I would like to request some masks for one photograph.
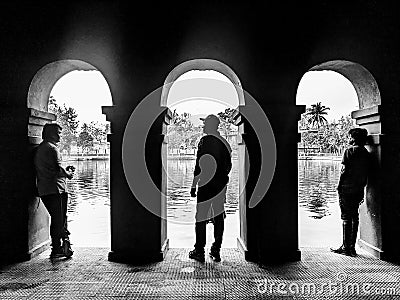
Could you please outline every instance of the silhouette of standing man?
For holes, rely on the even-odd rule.
[[[66,185],[66,179],[72,179],[74,170],[74,166],[68,166],[65,170],[61,165],[62,158],[57,146],[60,141],[60,135],[62,129],[60,125],[53,123],[44,125],[42,133],[43,142],[39,145],[35,151],[34,162],[36,170],[38,193],[51,217],[50,234],[52,241],[52,251],[50,255],[51,258],[63,257],[68,257],[72,256],[73,252],[70,246],[69,235],[70,234],[67,228],[67,205],[68,197]]]
[[[345,150],[342,161],[342,167],[338,185],[339,203],[341,211],[341,215],[343,230],[343,243],[339,248],[335,249],[330,248],[332,252],[349,256],[356,256],[355,247],[359,222],[359,206],[362,202],[364,198],[364,188],[367,183],[368,176],[370,165],[370,155],[364,146],[366,144],[368,133],[366,129],[362,128],[354,128],[349,131],[350,138],[349,142],[351,146]]]
[[[204,252],[204,248],[206,244],[206,227],[207,221],[211,219],[214,225],[214,242],[210,250],[210,256],[216,261],[220,261],[220,250],[222,242],[224,227],[224,219],[225,215],[224,206],[226,195],[227,184],[229,180],[229,173],[232,167],[231,158],[231,149],[227,141],[218,133],[219,118],[212,114],[200,119],[204,122],[203,131],[206,135],[201,138],[198,145],[197,155],[193,181],[191,189],[191,196],[196,198],[196,188],[198,185],[197,196],[196,217],[195,230],[196,236],[195,249],[189,252],[190,258],[203,262],[205,261]]]

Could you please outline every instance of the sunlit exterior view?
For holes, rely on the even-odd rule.
[[[397,189],[400,176],[400,125],[399,76],[400,20],[396,4],[373,1],[348,1],[344,6],[332,1],[298,1],[291,3],[279,1],[245,1],[238,4],[226,1],[168,2],[144,2],[136,6],[130,1],[88,1],[64,3],[36,1],[24,3],[5,1],[0,8],[0,56],[2,76],[0,94],[0,299],[270,299],[400,299],[400,270],[400,193]]]
[[[300,246],[326,247],[340,242],[340,215],[336,188],[340,171],[341,156],[347,145],[347,132],[355,125],[349,114],[357,105],[356,95],[353,88],[345,78],[334,72],[309,72],[304,77],[298,87],[297,102],[308,107],[298,123],[302,141],[298,143],[299,207]],[[233,150],[232,155],[233,167],[231,172],[225,208],[227,213],[223,247],[236,248],[239,229],[238,202],[239,191],[237,158],[237,127],[233,124],[234,102],[224,104],[202,98],[183,89],[178,86],[170,90],[170,100],[173,119],[168,129],[169,142],[168,147],[168,191],[167,202],[168,233],[171,247],[191,247],[194,240],[194,231],[195,199],[190,197],[190,185],[193,175],[197,144],[202,134],[202,123],[199,118],[211,113],[217,114],[221,118],[220,132],[229,142]],[[99,117],[100,108],[97,114],[93,113],[93,122],[90,113],[81,108],[85,113],[85,122],[81,121],[79,112],[68,104],[68,89],[64,88],[63,95],[56,91],[50,98],[50,107],[58,116],[58,120],[65,128],[61,145],[66,164],[73,164],[77,169],[77,177],[69,183],[71,198],[69,209],[70,214],[69,221],[71,228],[85,228],[85,230],[73,230],[74,242],[78,245],[92,246],[100,245],[105,246],[109,244],[109,145],[106,138],[110,126]],[[177,81],[200,77],[229,81],[226,77],[217,72],[192,71],[185,74]],[[98,102],[107,103],[110,95],[106,93],[103,98],[86,96],[85,101],[89,102],[93,99],[93,107]],[[232,91],[226,91],[226,98],[238,97],[232,85]],[[92,88],[98,90],[96,84],[104,87],[105,81],[97,80]],[[211,224],[208,228],[208,242],[213,238]],[[67,101],[61,104],[55,98],[54,94]],[[316,86],[320,88],[313,93],[312,88]],[[81,79],[83,72],[77,72]],[[322,101],[325,94],[328,100]],[[330,102],[330,107],[323,105]],[[197,92],[204,90],[202,86]],[[321,85],[325,86],[326,90],[322,89]]]

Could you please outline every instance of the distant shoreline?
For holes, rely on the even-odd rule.
[[[63,159],[63,161],[78,161],[95,160],[109,160],[110,156],[102,156],[90,155],[87,155],[83,156],[65,156]]]
[[[332,155],[310,155],[302,156],[298,155],[298,160],[323,160],[340,161],[342,160],[342,156]],[[173,155],[166,158],[169,160],[195,160],[197,156],[193,155]],[[234,160],[239,158],[237,158],[237,157],[233,157]]]
[[[298,160],[327,160],[340,161],[342,160],[342,156],[319,156],[315,155],[317,156],[298,156]]]
[[[340,161],[342,160],[342,156],[330,155],[308,155],[304,156],[302,155],[298,155],[298,160],[323,160]],[[89,155],[87,156],[67,156],[62,160],[65,161],[76,161],[97,160],[109,160],[110,156],[101,156]],[[174,155],[172,156],[168,156],[167,159],[170,160],[195,160],[197,156],[193,155]],[[238,157],[233,157],[234,161]]]

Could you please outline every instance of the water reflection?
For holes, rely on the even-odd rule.
[[[332,205],[337,205],[337,193],[336,188],[340,171],[340,161],[335,161],[299,160],[298,164],[299,182],[299,188],[298,192],[300,209],[304,210],[309,218],[321,219],[332,214]],[[168,217],[174,220],[184,223],[188,222],[192,223],[193,219],[195,203],[195,199],[190,197],[189,193],[192,180],[195,160],[168,160],[168,167]],[[238,183],[238,160],[234,160],[227,193],[227,197],[226,210],[228,214],[235,214],[238,210],[238,194],[239,190]]]
[[[70,202],[68,209],[69,216],[74,216],[79,214],[78,207],[81,202],[84,201],[92,205],[103,205],[110,206],[109,195],[109,160],[87,160],[85,161],[74,161],[66,163],[69,165],[73,165],[76,169],[74,178],[68,181],[68,186]]]
[[[68,181],[69,200],[68,209],[68,225],[71,232],[71,239],[74,245],[83,246],[91,246],[106,247],[110,245],[110,204],[109,181],[109,160],[87,160],[85,161],[73,161],[65,162],[64,165],[73,165],[76,169],[74,178]]]
[[[340,171],[340,161],[336,161],[299,160],[298,165],[299,182],[298,193],[300,209],[303,209],[309,217],[319,219],[331,215],[332,205],[337,205],[337,200],[338,202],[336,187],[338,182]]]
[[[168,162],[168,173],[167,196],[167,215],[170,222],[190,224],[193,224],[195,212],[196,199],[190,197],[190,190],[194,172],[195,160],[184,160],[170,159]],[[238,161],[233,159],[230,179],[227,190],[227,198],[225,206],[227,215],[236,214],[238,211],[238,195],[239,191],[238,180]]]
[[[110,241],[109,161],[80,161],[66,162],[65,165],[72,165],[76,167],[76,177],[67,183],[70,194],[68,212],[71,237],[75,245],[84,246],[96,246],[109,247]],[[299,160],[298,164],[299,186],[300,246],[336,244],[331,240],[340,237],[340,217],[336,190],[340,169],[340,161],[311,161]],[[168,161],[167,214],[169,223],[168,232],[172,247],[192,247],[194,239],[194,219],[196,199],[189,196],[195,161],[191,160],[170,160]],[[223,247],[236,247],[236,238],[239,234],[238,201],[238,161],[233,159],[233,166],[228,187],[226,208],[227,216]]]

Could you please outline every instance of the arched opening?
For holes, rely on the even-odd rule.
[[[172,247],[180,247],[191,248],[194,243],[194,217],[196,199],[190,199],[190,187],[193,173],[197,143],[202,135],[202,122],[199,118],[212,113],[219,116],[224,129],[220,130],[221,135],[227,139],[233,149],[232,156],[233,167],[231,171],[227,194],[225,227],[224,238],[222,247],[237,247],[237,242],[246,230],[244,209],[239,207],[244,206],[245,194],[238,191],[243,191],[240,179],[240,158],[238,154],[237,138],[238,128],[234,124],[233,115],[230,121],[223,122],[223,117],[234,112],[240,105],[244,105],[244,97],[238,77],[229,67],[218,61],[206,59],[199,59],[183,63],[172,70],[166,79],[161,98],[161,105],[168,108],[171,112],[172,119],[176,117],[187,120],[193,130],[193,134],[187,138],[184,147],[176,147],[176,139],[168,138],[168,155],[163,157],[167,159],[163,164],[168,171],[163,176],[163,194],[167,194],[167,199],[161,199],[167,203],[168,233]],[[211,226],[207,233],[207,248],[213,240]],[[167,235],[166,228],[163,234]],[[170,122],[169,129],[173,126]],[[182,211],[186,212],[179,216]]]
[[[306,105],[306,110],[299,123],[299,129],[302,138],[298,146],[298,163],[299,185],[298,195],[299,203],[300,246],[307,247],[327,247],[340,244],[342,240],[342,235],[340,213],[336,188],[340,173],[342,155],[347,146],[347,133],[350,128],[360,126],[366,128],[371,136],[380,132],[372,121],[360,121],[359,115],[369,115],[365,110],[371,110],[373,114],[378,115],[378,107],[381,103],[379,90],[376,82],[370,73],[361,65],[347,61],[339,60],[324,63],[311,68],[303,77],[299,84],[296,104]],[[369,212],[365,211],[365,202],[360,208],[360,228],[359,237],[361,242],[365,233],[373,230]],[[367,149],[373,153],[378,146],[371,138]],[[317,119],[315,110],[319,110],[322,119],[320,123]],[[366,201],[377,201],[372,197],[366,196]]]
[[[109,131],[109,125],[102,116],[101,109],[102,105],[112,105],[111,92],[106,80],[99,70],[91,64],[77,60],[64,60],[51,63],[45,66],[37,72],[32,81],[29,89],[27,103],[30,114],[28,132],[31,148],[36,147],[41,141],[41,132],[44,124],[51,122],[61,123],[63,130],[58,147],[63,157],[63,166],[72,165],[76,167],[75,177],[67,182],[69,195],[68,212],[68,227],[71,234],[71,241],[75,246],[106,247],[110,246],[110,232],[109,159],[109,145],[106,138]],[[32,243],[42,245],[46,243],[49,236],[48,228],[49,220],[46,209],[37,197],[37,206],[30,210],[30,222],[33,229],[30,233]],[[96,95],[90,94],[90,90],[98,93]]]

